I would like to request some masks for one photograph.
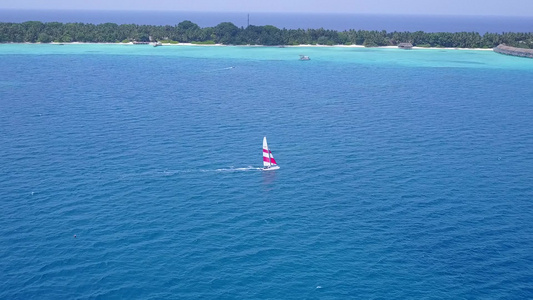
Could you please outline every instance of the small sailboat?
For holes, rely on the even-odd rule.
[[[273,156],[271,151],[268,146],[266,137],[264,137],[263,142],[263,163],[264,167],[262,170],[266,171],[269,170],[276,170],[280,168],[277,164]]]

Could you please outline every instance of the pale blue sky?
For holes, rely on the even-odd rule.
[[[80,9],[103,10],[164,10],[187,11],[212,11],[235,12],[263,12],[344,13],[389,14],[474,15],[533,16],[533,0],[0,0],[0,9]]]

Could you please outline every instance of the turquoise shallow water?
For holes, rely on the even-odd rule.
[[[233,298],[248,299],[385,299],[428,298],[468,299],[483,298],[525,299],[533,297],[533,203],[533,60],[504,56],[485,51],[365,49],[353,48],[165,47],[110,45],[0,45],[0,286],[0,299],[117,299]],[[260,172],[262,137],[266,135],[281,169],[274,172]],[[298,53],[311,56],[312,61],[298,61]]]

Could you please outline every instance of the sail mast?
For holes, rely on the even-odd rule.
[[[267,147],[268,152],[269,156],[269,166],[273,165],[272,164],[272,154],[269,148]]]

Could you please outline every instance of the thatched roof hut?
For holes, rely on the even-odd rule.
[[[412,49],[413,45],[410,43],[399,43],[398,46],[398,48],[403,49]]]

